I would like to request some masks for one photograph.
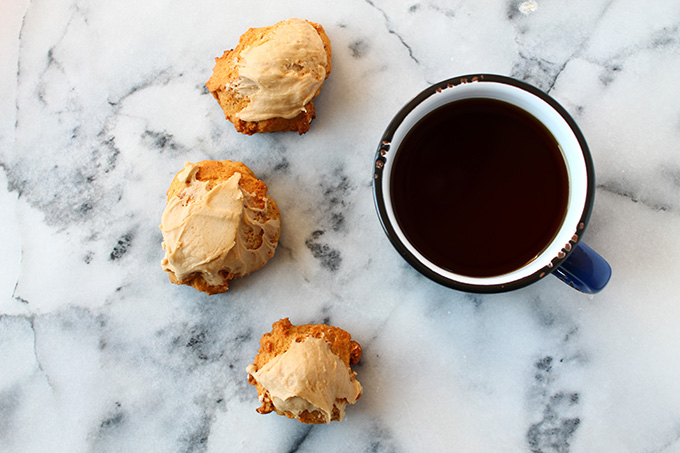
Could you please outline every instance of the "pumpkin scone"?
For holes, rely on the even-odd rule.
[[[309,130],[310,123],[315,116],[315,109],[312,100],[319,95],[324,82],[331,72],[331,43],[322,26],[302,19],[292,18],[267,27],[248,29],[240,38],[238,45],[217,58],[212,75],[206,85],[221,106],[227,119],[233,123],[237,131],[249,135],[265,132],[286,131],[298,131],[301,135]]]
[[[339,328],[323,324],[295,326],[286,318],[273,323],[271,332],[263,335],[260,341],[260,349],[252,364],[247,367],[249,383],[256,387],[259,399],[262,405],[257,411],[262,414],[274,412],[307,424],[320,424],[343,420],[345,413],[345,407],[349,404],[353,404],[361,397],[363,389],[349,365],[359,363],[362,353],[361,345],[351,339],[350,334]]]
[[[278,243],[281,227],[280,212],[275,202],[267,194],[267,187],[244,163],[231,161],[207,161],[188,163],[174,178],[167,192],[167,205],[162,215],[161,226],[165,255],[161,262],[163,270],[168,271],[171,283],[188,285],[208,294],[222,293],[228,289],[231,280],[245,276],[265,265],[274,254]]]

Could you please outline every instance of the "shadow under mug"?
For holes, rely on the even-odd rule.
[[[380,221],[391,243],[409,264],[433,281],[458,290],[480,293],[497,293],[521,288],[552,274],[579,291],[590,294],[597,293],[605,287],[611,276],[611,267],[603,258],[581,241],[592,209],[595,192],[595,176],[592,160],[586,141],[575,122],[562,106],[544,92],[526,83],[504,76],[489,74],[475,74],[456,77],[433,85],[423,91],[401,109],[393,119],[384,133],[375,156],[373,186],[374,200]],[[501,101],[514,105],[539,121],[551,134],[559,146],[568,174],[568,194],[567,207],[562,222],[553,238],[534,259],[520,267],[504,274],[480,277],[457,274],[437,265],[417,249],[404,233],[395,213],[390,184],[394,161],[404,140],[417,123],[429,113],[440,107],[456,101],[481,98]]]

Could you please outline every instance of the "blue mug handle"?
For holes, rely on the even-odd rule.
[[[578,242],[571,254],[565,259],[565,261],[552,273],[565,283],[582,292],[588,294],[595,294],[599,292],[606,286],[610,279],[613,271],[607,261],[596,252],[584,243]]]

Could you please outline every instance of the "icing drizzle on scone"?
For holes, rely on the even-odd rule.
[[[265,200],[264,207],[257,207],[256,196],[241,188],[239,184],[242,174],[237,172],[224,181],[202,181],[197,179],[198,165],[188,162],[177,176],[178,180],[186,184],[184,189],[169,199],[162,216],[161,225],[165,255],[161,262],[163,269],[173,273],[180,282],[198,273],[211,285],[223,285],[229,280],[243,276],[261,267],[271,258],[276,248],[280,226],[280,219],[267,219],[265,215],[268,209],[268,200]]]
[[[225,89],[234,91],[238,96],[248,99],[248,104],[233,116],[245,121],[260,121],[278,117],[288,119],[296,117],[317,94],[326,78],[327,56],[323,42],[314,27],[304,20],[294,18],[277,23],[263,36],[263,40],[253,44],[242,52],[237,63],[239,78],[225,86]]]
[[[306,411],[310,412],[317,411],[323,415],[326,423],[330,423],[335,410],[338,414],[338,420],[343,420],[346,405],[355,403],[362,393],[362,385],[355,379],[356,374],[333,352],[327,342],[320,338],[307,337],[302,342],[293,341],[288,350],[270,360],[258,371],[254,365],[248,365],[247,371],[267,392],[269,398],[277,410],[291,413],[296,417]]]

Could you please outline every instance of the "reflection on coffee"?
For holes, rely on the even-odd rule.
[[[431,112],[419,121],[402,141],[394,160],[390,182],[390,191],[395,215],[400,227],[408,239],[419,252],[436,265],[455,273],[473,277],[486,277],[504,274],[520,268],[540,254],[555,236],[565,216],[569,189],[567,170],[560,148],[552,134],[535,118],[517,107],[498,100],[475,98],[449,103]]]

